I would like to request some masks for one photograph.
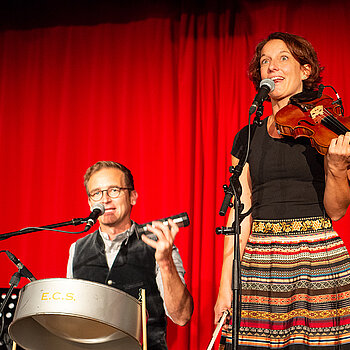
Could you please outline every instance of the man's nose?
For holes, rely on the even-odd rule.
[[[101,201],[106,203],[107,202],[111,201],[111,200],[110,196],[109,196],[107,191],[103,191],[102,193],[102,197]]]

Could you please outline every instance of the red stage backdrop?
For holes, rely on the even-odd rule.
[[[225,223],[218,213],[223,197],[222,185],[228,182],[231,146],[235,133],[247,123],[249,107],[255,92],[247,77],[247,67],[256,43],[274,31],[286,31],[304,36],[312,42],[325,69],[323,83],[332,84],[344,99],[345,113],[349,116],[350,92],[348,88],[350,45],[350,2],[336,0],[324,4],[319,1],[213,1],[199,6],[197,2],[134,2],[121,6],[108,1],[90,2],[59,2],[55,5],[31,5],[26,1],[4,1],[0,8],[0,153],[2,168],[0,174],[2,211],[1,234],[25,227],[45,225],[87,216],[89,212],[82,177],[87,167],[99,160],[113,160],[123,163],[132,170],[140,198],[133,211],[133,218],[140,223],[187,211],[190,217],[191,226],[181,230],[176,240],[187,271],[186,280],[195,302],[195,310],[191,322],[183,328],[169,324],[168,341],[170,350],[206,349],[213,331],[213,310],[218,289],[222,257],[223,237],[216,236],[215,228]],[[64,277],[70,244],[81,236],[46,231],[16,237],[0,242],[0,249],[10,250],[31,270],[37,279]],[[1,253],[0,287],[6,287],[16,267]],[[346,217],[335,226],[349,246],[348,221]],[[270,112],[269,104],[265,103],[265,116]],[[69,227],[77,232],[82,227]]]

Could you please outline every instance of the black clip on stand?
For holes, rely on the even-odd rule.
[[[238,338],[240,323],[240,298],[241,284],[240,261],[240,248],[239,239],[241,231],[240,224],[245,217],[250,214],[250,211],[242,214],[244,207],[240,200],[242,189],[239,179],[243,169],[242,162],[241,159],[236,167],[230,166],[229,170],[232,175],[230,178],[230,186],[224,185],[225,196],[219,213],[222,216],[226,215],[228,207],[233,207],[231,200],[234,195],[235,220],[232,224],[232,227],[223,227],[215,229],[217,234],[234,235],[234,252],[232,270],[232,289],[233,293],[232,306],[232,350],[238,350]]]
[[[264,107],[263,104],[260,104],[257,109],[255,119],[254,117],[254,121],[253,123],[260,127],[261,125],[262,127],[263,121],[262,123],[261,118],[262,116],[264,111]]]

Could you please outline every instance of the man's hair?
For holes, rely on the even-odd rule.
[[[134,190],[134,182],[133,177],[130,170],[128,168],[121,164],[113,161],[99,161],[96,163],[88,168],[84,176],[84,185],[86,189],[87,194],[89,195],[87,184],[93,174],[100,170],[104,168],[113,168],[118,169],[124,173],[124,179],[126,188],[127,186],[130,190]]]
[[[249,65],[249,77],[252,81],[256,89],[258,90],[261,80],[260,65],[261,53],[264,46],[268,41],[275,39],[280,39],[286,44],[292,55],[299,63],[301,65],[309,64],[311,67],[311,72],[309,77],[305,80],[303,80],[303,90],[315,90],[322,80],[321,73],[323,69],[320,65],[316,52],[310,42],[302,37],[292,34],[280,32],[275,32],[270,34],[267,38],[260,42],[256,47],[254,55]]]

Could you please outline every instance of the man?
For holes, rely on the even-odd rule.
[[[83,279],[107,284],[138,298],[140,288],[144,288],[146,292],[146,300],[148,315],[147,328],[148,350],[162,350],[167,349],[166,340],[166,314],[178,325],[184,325],[189,321],[193,311],[193,300],[184,282],[184,270],[180,256],[177,249],[173,244],[175,237],[179,230],[178,226],[169,219],[169,227],[160,222],[153,222],[152,226],[148,225],[147,230],[157,236],[157,241],[143,235],[141,241],[134,232],[135,224],[130,218],[132,206],[136,204],[138,195],[134,188],[133,177],[129,169],[118,163],[107,161],[100,161],[89,168],[84,177],[84,183],[89,199],[90,208],[97,203],[101,203],[105,208],[104,214],[99,217],[100,229],[80,239],[71,246],[67,270],[67,277]]]

